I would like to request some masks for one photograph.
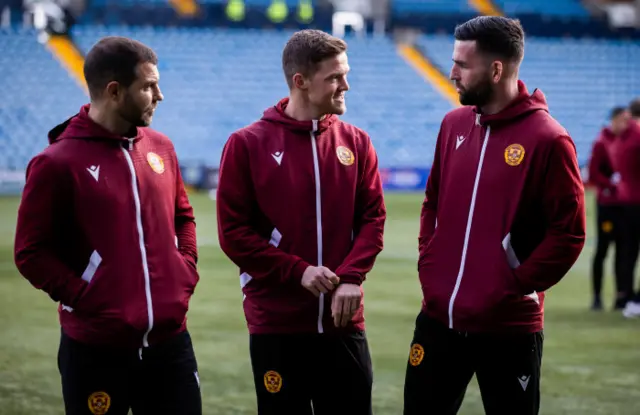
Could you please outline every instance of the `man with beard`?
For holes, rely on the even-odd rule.
[[[240,269],[240,281],[244,297],[243,305],[250,336],[250,354],[254,376],[259,414],[334,415],[371,415],[372,367],[364,326],[362,285],[383,245],[383,229],[386,215],[376,153],[369,137],[364,131],[342,121],[337,117],[345,112],[345,94],[349,88],[347,77],[349,70],[345,41],[316,30],[304,30],[294,34],[286,44],[282,57],[283,70],[290,90],[289,96],[266,110],[261,120],[232,134],[223,150],[217,197],[218,230],[221,248]]]
[[[189,300],[198,281],[196,237],[193,211],[185,191],[175,150],[167,137],[149,128],[156,107],[163,97],[158,85],[157,56],[148,46],[126,38],[108,37],[99,41],[86,56],[84,72],[91,99],[78,113],[50,131],[48,147],[30,161],[18,216],[15,244],[15,261],[20,272],[33,286],[46,292],[59,306],[61,336],[58,357],[66,415],[105,413],[120,415],[142,413],[201,414],[201,400],[196,360],[185,320]]]
[[[542,354],[544,293],[567,273],[579,256],[585,241],[585,219],[584,192],[574,144],[568,133],[549,113],[544,95],[537,89],[531,94],[517,76],[524,53],[524,33],[519,21],[501,17],[481,16],[456,27],[451,75],[463,106],[448,113],[441,124],[421,215],[418,270],[423,294],[422,308],[417,318],[406,371],[404,415],[435,413],[440,415],[457,414],[469,381],[476,374],[486,414],[538,414],[540,401],[540,371]]]

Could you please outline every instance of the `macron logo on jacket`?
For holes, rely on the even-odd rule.
[[[282,160],[284,152],[283,151],[281,152],[280,151],[273,153],[272,156],[278,164],[279,165],[281,165]]]
[[[100,166],[98,166],[92,165],[91,167],[87,168],[87,170],[96,181],[97,183],[99,179]]]

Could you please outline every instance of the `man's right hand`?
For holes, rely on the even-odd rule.
[[[323,266],[318,267],[310,266],[309,265],[302,276],[301,285],[311,292],[317,297],[322,293],[325,294],[333,290],[338,286],[339,280],[335,273]]]

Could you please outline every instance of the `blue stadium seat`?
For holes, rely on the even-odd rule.
[[[521,14],[538,14],[543,16],[567,18],[573,18],[588,19],[590,16],[587,10],[581,4],[579,0],[555,0],[551,1],[547,0],[494,0],[495,4],[507,15],[511,16]]]
[[[465,14],[476,13],[478,12],[469,4],[468,0],[395,0],[391,2],[392,12],[399,14],[424,13],[445,14],[452,14],[461,13]]]
[[[521,68],[520,77],[527,85],[530,91],[536,88],[541,89],[546,95],[552,115],[569,131],[576,143],[580,162],[585,163],[589,156],[592,142],[601,128],[606,123],[609,112],[614,106],[627,105],[631,100],[640,96],[640,76],[637,69],[640,64],[640,45],[631,42],[604,40],[579,40],[548,38],[531,38],[527,39],[524,62]],[[420,44],[427,55],[446,72],[450,70],[454,38],[448,35],[428,35],[420,38]]]
[[[58,123],[75,114],[87,99],[83,91],[67,72],[37,40],[35,31],[16,29],[0,29],[0,73],[0,88],[3,97],[0,101],[0,170],[24,169],[28,160],[47,146],[47,132]]]
[[[174,140],[181,160],[218,165],[223,144],[232,132],[258,119],[266,108],[288,93],[281,67],[281,51],[291,32],[281,31],[239,30],[180,28],[75,27],[74,36],[81,48],[86,51],[103,35],[116,34],[135,38],[151,46],[157,51],[160,61],[161,85],[165,98],[157,110],[153,125]],[[390,39],[363,39],[349,38],[350,74],[351,91],[347,94],[348,110],[343,118],[368,131],[376,145],[382,166],[428,166],[431,162],[431,156],[441,117],[450,109],[450,105],[410,67],[397,54],[395,46]]]

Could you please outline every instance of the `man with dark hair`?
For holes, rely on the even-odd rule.
[[[638,98],[633,100],[630,104],[628,109],[631,117],[636,123],[640,123],[640,98]]]
[[[174,146],[167,137],[149,128],[156,107],[163,97],[158,85],[157,58],[151,49],[135,40],[108,36],[99,41],[87,55],[84,71],[91,95],[91,103],[82,107],[79,113],[50,131],[48,147],[30,161],[18,216],[15,244],[15,261],[20,272],[33,286],[46,292],[59,305],[59,316],[62,330],[58,358],[66,415],[101,413],[125,415],[130,412],[201,415],[201,400],[196,359],[185,321],[189,300],[199,279],[194,214],[184,187]]]
[[[635,271],[640,249],[640,118],[640,99],[636,99],[630,103],[628,108],[631,118],[628,129],[624,132],[614,149],[618,156],[613,161],[616,169],[620,174],[620,182],[617,187],[619,200],[623,206],[623,214],[624,226],[622,235],[624,274],[621,279],[624,283],[624,290],[627,295],[626,304],[623,310],[623,316],[627,318],[635,318],[640,317],[640,289],[634,294]]]
[[[290,91],[289,96],[265,111],[262,119],[232,134],[223,150],[217,195],[218,232],[221,248],[240,269],[240,281],[244,297],[243,304],[250,335],[250,353],[254,376],[259,414],[371,415],[372,369],[363,316],[362,285],[383,246],[383,229],[386,215],[376,153],[369,136],[363,131],[337,118],[346,111],[345,94],[349,88],[347,77],[349,70],[345,41],[316,30],[303,30],[294,34],[285,46],[282,57],[283,69]]]
[[[524,52],[524,33],[519,21],[503,17],[481,16],[456,27],[451,74],[463,107],[452,110],[444,117],[436,143],[434,160],[427,186],[421,216],[418,269],[423,295],[422,308],[417,318],[406,371],[404,415],[416,415],[428,412],[441,415],[457,414],[469,382],[476,374],[486,414],[538,414],[540,399],[540,373],[542,353],[544,292],[561,280],[578,258],[585,241],[584,191],[574,144],[568,133],[549,113],[544,94],[536,89],[531,95],[518,75]]]
[[[623,307],[626,296],[623,290],[625,282],[620,279],[624,276],[623,261],[623,245],[621,239],[624,224],[621,220],[623,213],[617,197],[616,187],[620,180],[620,174],[615,172],[611,158],[611,149],[628,126],[628,113],[625,107],[617,107],[612,110],[610,118],[610,125],[602,129],[599,137],[594,141],[589,166],[589,182],[596,187],[597,229],[597,237],[596,250],[592,262],[592,283],[593,295],[592,310],[602,310],[601,294],[603,274],[603,266],[609,246],[613,241],[615,245],[615,263],[616,289],[617,295],[614,308],[618,309]]]

